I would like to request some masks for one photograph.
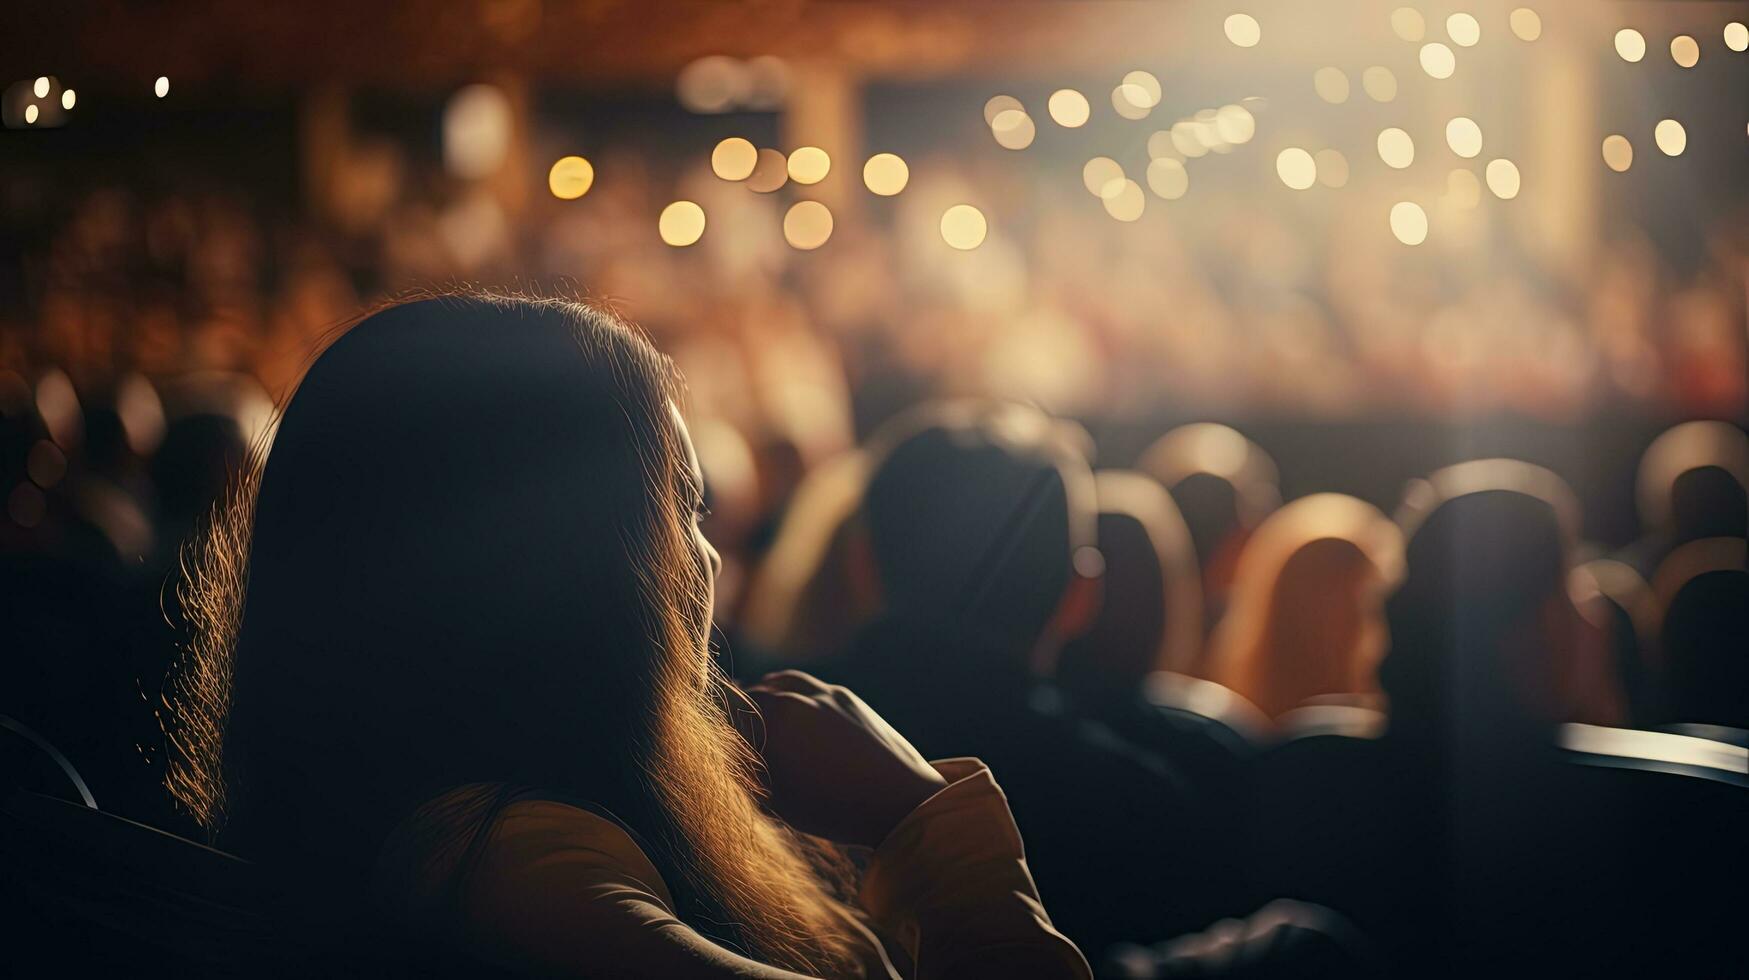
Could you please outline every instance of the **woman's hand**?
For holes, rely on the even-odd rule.
[[[892,727],[848,689],[826,683],[798,670],[770,674],[745,690],[763,714],[766,736],[760,750],[765,762],[773,810],[797,830],[846,844],[876,847],[909,812],[947,784],[941,775]]]

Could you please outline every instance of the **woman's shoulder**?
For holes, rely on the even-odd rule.
[[[469,890],[532,878],[546,878],[558,871],[573,879],[594,877],[637,885],[670,910],[674,905],[668,887],[632,832],[607,811],[584,801],[558,799],[535,790],[516,790],[501,784],[470,784],[449,791],[423,804],[394,830],[380,852],[373,883],[379,900],[389,910],[418,921],[446,907],[459,910]]]

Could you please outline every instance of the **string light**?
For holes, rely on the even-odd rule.
[[[1132,121],[1138,121],[1147,117],[1150,113],[1153,105],[1149,100],[1147,90],[1139,85],[1126,82],[1114,87],[1111,97],[1113,109],[1121,118]]]
[[[893,196],[898,194],[907,186],[909,175],[908,166],[902,158],[892,153],[880,153],[872,156],[866,161],[863,171],[864,185],[873,193],[880,196]]]
[[[28,104],[24,111],[24,120],[27,125],[32,125],[37,121],[39,114],[38,107],[34,104]]]
[[[1392,127],[1380,132],[1377,138],[1377,150],[1382,160],[1392,169],[1405,169],[1413,163],[1414,155],[1414,145],[1410,135],[1400,128]]]
[[[1486,166],[1485,174],[1488,187],[1501,200],[1511,200],[1517,196],[1521,188],[1521,175],[1515,164],[1508,159],[1500,158],[1492,161]]]
[[[1036,135],[1036,128],[1030,116],[1021,109],[1009,109],[999,112],[992,124],[992,132],[998,144],[1006,149],[1015,150],[1023,150],[1031,145]]]
[[[1133,86],[1140,91],[1141,99],[1136,104],[1151,109],[1158,105],[1162,97],[1162,88],[1157,78],[1151,73],[1141,70],[1132,70],[1123,77],[1122,82],[1123,86]]]
[[[74,89],[68,88],[63,91],[61,99],[61,103],[64,110],[69,111],[73,109],[76,103],[76,93]]]
[[[1107,186],[1106,190],[1101,196],[1104,207],[1108,214],[1115,219],[1124,222],[1133,222],[1141,217],[1145,209],[1145,198],[1139,185],[1134,180],[1124,179]]]
[[[1449,121],[1446,128],[1446,137],[1448,145],[1455,154],[1466,159],[1476,157],[1482,150],[1483,136],[1479,126],[1472,120],[1466,117],[1456,117]]]
[[[700,239],[705,229],[706,217],[702,208],[693,201],[682,200],[670,203],[660,214],[658,228],[660,236],[666,244],[676,247],[690,246]]]
[[[1419,51],[1419,61],[1425,73],[1434,79],[1447,79],[1455,72],[1455,56],[1449,47],[1442,43],[1433,42],[1425,45]]]
[[[1655,142],[1659,149],[1667,155],[1673,157],[1681,155],[1686,147],[1686,131],[1680,123],[1673,119],[1664,119],[1657,124],[1654,132]]]
[[[960,250],[976,249],[985,239],[987,232],[987,222],[981,211],[971,205],[959,204],[950,207],[945,211],[940,223],[940,232],[943,239],[950,247]]]
[[[168,97],[170,83],[167,76],[159,76],[154,83],[154,93],[156,97],[161,98]]]
[[[1290,147],[1279,152],[1276,164],[1277,174],[1284,184],[1293,190],[1304,190],[1310,188],[1316,181],[1317,172],[1315,161],[1310,153],[1300,147]]]
[[[562,157],[553,164],[549,171],[549,189],[553,196],[562,200],[572,200],[582,197],[591,188],[594,178],[594,170],[592,164],[585,158],[575,155]]]
[[[1158,196],[1166,200],[1178,200],[1187,193],[1189,185],[1188,171],[1179,160],[1163,157],[1151,160],[1146,172],[1146,179],[1151,190]]]
[[[1450,15],[1446,22],[1446,29],[1449,38],[1460,47],[1472,47],[1478,43],[1480,35],[1480,25],[1474,16],[1461,12]]]
[[[1241,145],[1250,141],[1255,133],[1255,119],[1251,113],[1241,105],[1229,104],[1220,108],[1216,113],[1215,125],[1220,137],[1230,144]]]
[[[1749,49],[1749,26],[1741,22],[1730,22],[1723,28],[1723,39],[1727,48],[1735,52],[1743,52]]]
[[[990,98],[984,106],[984,117],[987,125],[993,126],[997,116],[1005,111],[1012,110],[1024,111],[1024,107],[1020,101],[1011,96],[999,94]]]
[[[1642,34],[1636,30],[1629,28],[1625,28],[1618,31],[1614,38],[1614,45],[1618,55],[1626,61],[1632,63],[1636,63],[1642,60],[1646,52],[1646,43]]]
[[[753,172],[758,162],[758,149],[749,141],[740,137],[729,137],[719,142],[712,151],[711,162],[713,173],[720,179],[737,182],[747,179]]]
[[[1125,179],[1125,174],[1121,166],[1114,160],[1108,157],[1096,157],[1089,160],[1083,167],[1083,184],[1090,194],[1103,198],[1108,185]]]
[[[1680,35],[1672,39],[1670,46],[1671,57],[1676,64],[1683,68],[1692,68],[1697,64],[1700,57],[1700,50],[1697,42],[1693,37],[1686,35]]]

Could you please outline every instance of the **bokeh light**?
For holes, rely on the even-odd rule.
[[[580,156],[571,155],[563,157],[556,161],[549,170],[548,185],[553,196],[562,200],[573,200],[584,196],[592,186],[594,178],[594,168],[588,160]]]
[[[1147,168],[1146,177],[1150,189],[1158,196],[1166,200],[1178,200],[1187,193],[1189,185],[1189,174],[1181,161],[1165,157],[1152,160]]]
[[[1246,108],[1237,104],[1229,104],[1221,107],[1216,113],[1215,125],[1220,138],[1233,145],[1242,145],[1249,142],[1255,134],[1255,118]]]
[[[1634,152],[1631,142],[1623,135],[1613,134],[1603,140],[1601,149],[1605,163],[1611,169],[1617,172],[1625,172],[1632,166]]]
[[[1685,151],[1687,139],[1685,128],[1676,120],[1666,118],[1657,124],[1654,131],[1655,142],[1659,149],[1668,156],[1679,156]]]
[[[1521,175],[1516,165],[1508,159],[1501,158],[1490,161],[1485,170],[1485,174],[1488,187],[1501,200],[1510,200],[1518,196],[1521,188]]]
[[[1228,40],[1238,47],[1247,48],[1256,46],[1261,38],[1261,29],[1257,20],[1249,14],[1235,13],[1227,17],[1224,22],[1224,31]]]
[[[1031,145],[1036,135],[1036,128],[1030,116],[1021,109],[1007,109],[997,114],[991,126],[992,132],[998,144],[1007,149],[1014,150],[1023,150]]]
[[[1618,31],[1614,38],[1615,49],[1620,57],[1631,63],[1639,62],[1644,57],[1646,50],[1646,43],[1644,37],[1639,31],[1629,28],[1625,28]]]
[[[1672,59],[1677,65],[1683,68],[1692,68],[1697,64],[1700,57],[1700,51],[1698,43],[1692,36],[1684,35],[1679,35],[1670,42],[1670,51]]]
[[[943,239],[949,246],[961,250],[970,250],[978,247],[985,239],[987,232],[987,222],[982,212],[969,204],[957,204],[946,209],[940,223],[940,232]]]
[[[812,250],[820,247],[830,238],[833,228],[833,217],[826,205],[818,201],[804,200],[793,205],[784,216],[783,231],[785,239],[789,245],[799,250]]]
[[[1077,90],[1064,88],[1052,93],[1048,101],[1048,112],[1053,121],[1066,128],[1077,128],[1085,124],[1090,116],[1090,106],[1087,99]]]
[[[1133,122],[1147,117],[1158,100],[1150,100],[1147,89],[1134,83],[1124,82],[1114,88],[1111,97],[1113,109],[1122,118]]]
[[[899,194],[908,183],[909,175],[908,165],[900,156],[890,153],[879,153],[872,156],[867,160],[863,169],[863,179],[866,187],[873,193],[880,196],[893,196]]]
[[[719,142],[712,151],[711,164],[713,172],[719,178],[730,181],[742,181],[751,175],[758,161],[758,151],[754,144],[741,137],[729,137]]]
[[[1345,156],[1338,150],[1328,148],[1318,152],[1314,157],[1318,182],[1329,188],[1341,188],[1347,185],[1350,174],[1349,164]]]
[[[1446,30],[1449,38],[1460,47],[1470,47],[1476,45],[1480,38],[1480,26],[1474,15],[1460,12],[1451,14],[1446,20]]]
[[[1749,26],[1741,22],[1730,22],[1723,28],[1723,39],[1726,46],[1731,50],[1737,52],[1743,52],[1749,49]]]
[[[33,89],[33,94],[37,99],[46,98],[49,94],[51,86],[51,80],[46,76],[40,76],[34,80]]]
[[[27,125],[33,125],[37,120],[39,116],[39,112],[38,107],[34,104],[30,104],[25,107],[23,116],[24,120]]]
[[[1132,86],[1140,90],[1141,100],[1136,103],[1151,110],[1162,100],[1163,90],[1156,76],[1144,70],[1134,70],[1127,73],[1122,80],[1122,86]],[[1131,92],[1127,95],[1132,98],[1136,93]]]
[[[757,193],[772,193],[782,188],[788,181],[788,159],[782,152],[772,148],[762,148],[758,150],[756,162],[753,170],[746,179],[745,186]]]
[[[658,229],[660,236],[666,244],[676,247],[690,246],[698,241],[704,233],[706,221],[705,211],[693,201],[682,200],[670,203],[659,215]]]
[[[1200,137],[1198,126],[1194,121],[1186,119],[1175,122],[1170,132],[1173,147],[1184,156],[1191,158],[1202,157],[1208,153],[1209,147]]]
[[[1389,69],[1382,66],[1371,66],[1363,72],[1362,85],[1367,95],[1376,102],[1383,103],[1391,102],[1396,98],[1398,87],[1396,77]]]
[[[474,83],[459,89],[446,104],[442,124],[443,155],[446,168],[454,175],[467,179],[480,179],[496,173],[509,155],[512,133],[512,113],[508,97],[496,86]]]
[[[1420,42],[1425,36],[1425,19],[1419,11],[1410,7],[1398,7],[1390,14],[1390,21],[1393,32],[1401,39],[1408,42]]]
[[[1108,157],[1094,157],[1083,166],[1083,183],[1088,192],[1102,198],[1108,185],[1125,179],[1125,174],[1120,164]]]
[[[1428,236],[1428,220],[1425,211],[1416,203],[1404,201],[1394,205],[1390,211],[1389,222],[1393,235],[1403,244],[1413,246],[1423,243]]]
[[[1299,190],[1309,189],[1317,180],[1317,169],[1313,156],[1303,148],[1289,147],[1278,154],[1276,165],[1277,174],[1285,185],[1292,189]]]
[[[1333,104],[1342,104],[1348,100],[1350,93],[1350,85],[1348,77],[1340,69],[1333,67],[1325,67],[1317,70],[1313,76],[1314,89],[1319,97],[1325,102]]]
[[[1453,169],[1448,176],[1446,197],[1448,202],[1455,207],[1466,210],[1475,208],[1480,204],[1481,188],[1479,180],[1469,169]]]
[[[1120,221],[1131,222],[1138,220],[1145,210],[1145,197],[1139,185],[1133,180],[1125,179],[1108,186],[1101,196],[1105,209],[1110,216]]]
[[[159,76],[154,83],[154,93],[156,97],[161,98],[168,97],[170,83],[167,76]]]
[[[69,111],[73,109],[76,103],[76,95],[75,90],[68,88],[63,91],[61,98],[62,109]]]
[[[1514,35],[1523,41],[1532,42],[1540,38],[1542,30],[1542,22],[1539,14],[1533,9],[1526,7],[1521,7],[1513,10],[1509,16],[1509,24]]]
[[[1393,127],[1381,131],[1377,138],[1377,148],[1380,158],[1392,169],[1405,169],[1413,163],[1415,149],[1413,141],[1407,132],[1399,128]]]
[[[1024,106],[1019,100],[1009,95],[999,94],[986,101],[984,108],[984,116],[986,124],[993,126],[996,116],[1005,111],[1012,110],[1018,110],[1024,112]]]
[[[790,154],[787,161],[787,170],[789,178],[799,184],[808,185],[817,183],[826,178],[830,170],[830,157],[822,148],[811,146],[805,146],[797,149]]]
[[[1449,47],[1442,43],[1434,42],[1424,45],[1419,51],[1419,61],[1425,73],[1434,79],[1447,79],[1455,72],[1455,56]]]
[[[1455,154],[1466,159],[1478,156],[1483,148],[1483,135],[1478,125],[1472,120],[1466,117],[1456,117],[1449,121],[1446,128],[1446,137],[1448,145]]]
[[[714,114],[727,112],[737,107],[749,93],[753,83],[746,65],[735,59],[720,55],[713,55],[696,59],[685,66],[676,78],[676,98],[684,108],[694,113]]]

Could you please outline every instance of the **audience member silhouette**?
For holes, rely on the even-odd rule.
[[[1233,841],[1200,810],[1180,772],[1098,724],[1076,719],[1043,679],[1052,675],[1063,642],[1085,630],[1096,608],[1099,564],[1095,543],[1097,512],[1094,482],[1079,435],[1033,409],[1002,403],[958,403],[924,409],[889,423],[870,447],[873,469],[861,514],[879,613],[854,639],[843,669],[856,687],[931,754],[975,754],[999,770],[1027,845],[1028,860],[1060,926],[1093,955],[1115,940],[1173,936],[1236,910]],[[1165,887],[1166,877],[1199,884],[1188,888]]]
[[[743,696],[723,680],[707,650],[717,555],[698,527],[705,491],[669,362],[632,328],[578,303],[457,295],[406,303],[368,316],[321,353],[289,403],[264,466],[215,529],[185,602],[204,628],[179,691],[172,788],[234,849],[312,895],[307,913],[341,937],[363,894],[428,943],[541,975],[792,977],[895,974],[876,929],[898,940],[892,952],[923,976],[1086,976],[1086,963],[1043,913],[998,786],[975,760],[931,765],[854,695],[799,673],[771,675]],[[821,839],[875,849],[856,893],[845,858]],[[759,741],[759,757],[730,722],[736,721]]]
[[[1278,722],[1289,712],[1318,699],[1356,705],[1373,701],[1375,671],[1387,641],[1383,612],[1384,597],[1401,574],[1402,542],[1397,527],[1375,508],[1355,498],[1338,494],[1316,494],[1293,501],[1267,518],[1251,536],[1240,558],[1226,616],[1214,633],[1209,663],[1211,677],[1249,700]]]
[[[1636,493],[1643,534],[1625,556],[1648,579],[1671,552],[1685,543],[1710,537],[1749,537],[1749,439],[1739,427],[1719,421],[1703,420],[1678,424],[1656,438],[1641,457]]]
[[[1749,573],[1743,569],[1741,542],[1737,543],[1735,567],[1699,568],[1676,588],[1665,612],[1662,631],[1666,721],[1687,732],[1749,746]]]

